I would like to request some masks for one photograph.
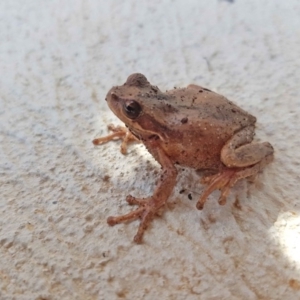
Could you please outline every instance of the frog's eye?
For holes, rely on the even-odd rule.
[[[124,102],[123,108],[124,112],[128,118],[133,119],[137,118],[139,115],[141,111],[141,107],[138,102],[137,102],[133,100],[128,100]]]

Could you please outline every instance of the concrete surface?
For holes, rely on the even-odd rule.
[[[0,173],[0,299],[256,299],[300,299],[300,211],[299,188],[300,141],[299,134],[300,94],[299,89],[300,75],[300,4],[298,0],[174,1],[99,1],[95,0],[51,1],[41,0],[31,1],[12,0],[0,2],[0,118],[1,122]],[[145,235],[144,244],[136,246],[132,241],[138,222],[110,227],[106,224],[106,217],[132,210],[125,202],[125,196],[131,192],[135,195],[146,196],[152,193],[160,168],[141,145],[132,146],[127,156],[120,155],[118,141],[99,147],[93,147],[91,140],[107,133],[106,124],[119,122],[107,108],[104,97],[110,86],[124,83],[129,74],[139,71],[145,74],[150,81],[163,89],[195,83],[209,87],[233,100],[258,118],[257,139],[270,141],[276,149],[276,160],[258,176],[255,182],[241,181],[232,191],[225,208],[217,205],[218,192],[213,193],[203,212],[196,210],[195,204],[203,189],[198,177],[192,170],[181,170],[177,186],[164,213],[155,220]]]

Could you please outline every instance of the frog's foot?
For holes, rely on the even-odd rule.
[[[139,141],[126,127],[122,126],[115,126],[111,124],[108,124],[108,129],[114,133],[112,133],[104,137],[95,139],[92,141],[94,145],[100,145],[109,141],[114,140],[122,139],[121,149],[120,150],[122,154],[126,154],[127,152],[127,145],[133,142],[134,141]]]
[[[148,226],[156,213],[161,206],[162,205],[158,206],[155,201],[151,198],[139,199],[129,195],[125,200],[131,205],[137,205],[140,207],[135,210],[127,214],[119,216],[112,217],[108,217],[107,222],[111,227],[117,224],[125,222],[129,222],[137,219],[141,219],[139,227],[137,233],[134,238],[135,243],[141,243],[142,241],[143,235]]]
[[[221,190],[221,194],[218,201],[220,205],[226,205],[226,199],[229,193],[231,188],[234,186],[237,181],[243,178],[249,177],[253,177],[269,163],[273,160],[273,155],[267,156],[257,164],[253,166],[242,168],[226,168],[217,174],[210,176],[205,177],[202,181],[203,183],[209,184],[199,200],[196,205],[197,209],[202,210],[208,196],[215,190],[219,189]]]
[[[198,210],[202,210],[207,198],[214,190],[219,189],[221,190],[221,194],[219,199],[219,203],[220,205],[224,205],[226,203],[226,199],[229,193],[230,189],[235,183],[238,179],[236,178],[238,175],[238,169],[226,169],[221,172],[215,175],[205,177],[202,181],[204,183],[208,184],[208,186],[202,195],[196,206]]]

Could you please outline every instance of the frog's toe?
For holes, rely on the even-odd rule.
[[[137,233],[134,237],[134,242],[138,243],[138,244],[142,242],[143,235],[148,226],[152,220],[154,215],[153,211],[148,211],[150,210],[146,211],[145,211],[141,219],[141,220]]]
[[[130,205],[137,205],[141,206],[146,204],[147,202],[147,198],[141,198],[143,199],[132,197],[134,196],[128,195],[126,198],[127,203]]]
[[[100,145],[108,142],[112,140],[116,140],[121,139],[122,141],[120,148],[121,153],[125,155],[127,152],[127,145],[135,141],[139,140],[133,135],[130,132],[126,127],[122,126],[115,126],[109,123],[108,128],[108,129],[114,133],[112,133],[103,137],[95,139],[92,141],[94,145]]]
[[[211,176],[207,182],[208,186],[203,193],[196,206],[198,210],[202,210],[207,199],[210,194],[215,190],[220,189],[221,191],[221,195],[219,199],[219,203],[220,205],[224,205],[226,203],[226,199],[229,193],[231,188],[236,181],[235,176],[236,173],[237,175],[237,169],[227,169],[222,171],[222,172],[215,175]]]
[[[218,201],[219,205],[224,205],[226,204],[226,200],[232,186],[231,183],[231,181],[229,181],[226,185],[226,186],[221,189],[221,194]]]
[[[107,223],[111,226],[113,226],[120,223],[136,220],[136,219],[140,218],[144,210],[144,208],[143,207],[139,207],[139,208],[127,214],[119,216],[111,216],[107,218]]]

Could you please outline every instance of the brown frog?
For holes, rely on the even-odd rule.
[[[214,175],[206,176],[203,181],[208,185],[196,205],[198,209],[202,209],[209,194],[219,188],[221,192],[219,203],[224,205],[230,190],[237,181],[243,178],[255,175],[273,159],[273,148],[269,142],[259,143],[252,142],[255,132],[255,126],[256,118],[240,108],[224,97],[206,88],[192,84],[186,88],[174,89],[163,93],[157,87],[150,84],[144,75],[138,73],[130,75],[124,85],[111,88],[107,95],[106,100],[110,108],[118,118],[124,122],[127,128],[110,126],[113,134],[92,141],[96,145],[115,139],[124,139],[120,151],[125,155],[127,143],[137,140],[141,141],[162,167],[162,175],[152,196],[148,198],[139,199],[129,195],[126,199],[129,204],[140,206],[135,210],[122,216],[110,217],[106,220],[110,226],[123,222],[141,219],[138,231],[134,238],[134,242],[141,243],[144,232],[156,213],[167,201],[176,183],[177,170],[175,164],[200,170],[212,170]]]

